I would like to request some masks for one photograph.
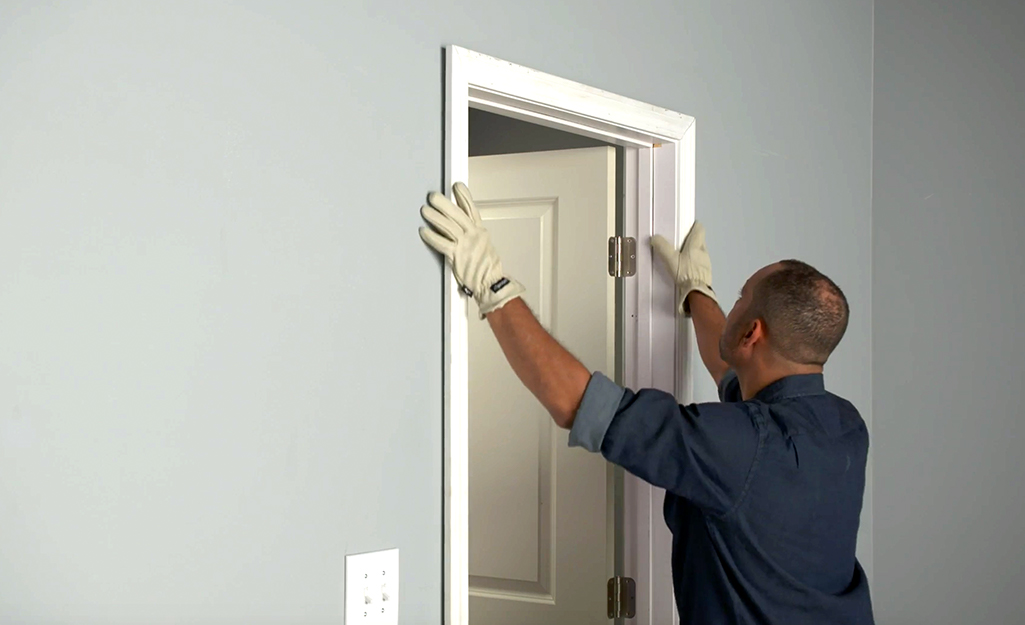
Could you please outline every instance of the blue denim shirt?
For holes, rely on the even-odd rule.
[[[825,391],[822,374],[789,376],[767,386],[750,401],[742,401],[738,379],[731,372],[718,388],[722,402],[680,406],[670,394],[656,390],[629,391],[596,372],[589,383],[570,433],[570,444],[596,452],[644,480],[667,490],[663,515],[673,535],[672,569],[676,601],[682,624],[872,624],[873,618],[867,581],[855,555],[869,441],[865,423],[851,403]]]

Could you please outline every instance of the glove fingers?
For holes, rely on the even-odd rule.
[[[463,233],[462,229],[455,223],[445,215],[433,207],[424,205],[421,209],[421,217],[430,224],[433,229],[453,241],[458,240]]]
[[[665,265],[671,269],[675,267],[675,263],[678,259],[678,253],[671,243],[660,235],[653,235],[650,240],[651,244],[657,255]]]
[[[471,194],[466,185],[460,182],[453,184],[453,192],[456,198],[457,204],[462,208],[475,225],[482,225],[482,219],[479,212],[476,207]]]
[[[420,227],[419,232],[420,236],[424,242],[436,251],[446,257],[451,262],[453,257],[456,245],[455,243],[427,227]]]
[[[441,194],[433,191],[428,197],[428,202],[431,206],[454,222],[464,231],[468,231],[474,228],[474,223],[464,210],[452,203],[448,198]]]
[[[686,251],[694,249],[705,249],[705,227],[699,222],[695,221],[685,240],[683,248]]]

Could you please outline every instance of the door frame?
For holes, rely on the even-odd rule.
[[[445,150],[445,190],[450,193],[453,182],[468,180],[469,108],[477,108],[625,147],[625,235],[637,238],[637,274],[624,282],[624,383],[631,388],[657,388],[673,393],[682,404],[691,402],[694,340],[690,325],[675,316],[675,284],[654,268],[648,240],[658,233],[680,245],[695,219],[695,118],[603,91],[456,46],[446,47]],[[469,625],[468,446],[468,373],[467,298],[461,293],[450,268],[446,264],[444,284],[444,437],[443,617],[445,625]],[[637,581],[637,617],[631,621],[640,625],[677,623],[670,573],[671,537],[662,519],[662,491],[628,474],[624,478],[624,573]]]

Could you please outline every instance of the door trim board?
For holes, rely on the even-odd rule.
[[[445,149],[445,189],[450,192],[452,183],[468,179],[469,108],[476,108],[623,146],[627,155],[625,235],[638,239],[637,276],[627,279],[625,291],[624,383],[631,388],[658,388],[673,393],[682,404],[691,402],[694,341],[690,326],[675,316],[675,285],[654,268],[648,240],[658,233],[680,245],[695,218],[695,118],[454,46],[446,47]],[[447,265],[444,280],[444,439],[443,617],[445,625],[469,625],[468,357],[467,302]],[[678,623],[669,572],[670,536],[661,517],[662,491],[627,474],[624,485],[625,574],[637,580],[637,625]]]

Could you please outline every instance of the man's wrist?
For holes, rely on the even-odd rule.
[[[717,306],[719,305],[712,289],[709,285],[698,283],[691,283],[680,286],[680,295],[678,313],[687,316],[691,316],[692,305],[696,301],[691,297],[696,294],[700,297],[710,301]],[[702,306],[706,302],[698,300],[696,306]]]
[[[482,319],[491,313],[500,309],[511,301],[520,297],[524,294],[525,288],[514,279],[503,277],[494,282],[492,286],[482,291],[477,301],[480,314]]]
[[[694,305],[695,300],[703,299],[717,304],[717,300],[700,290],[690,290],[686,297],[685,301],[688,307]],[[701,302],[696,305],[701,305]]]

